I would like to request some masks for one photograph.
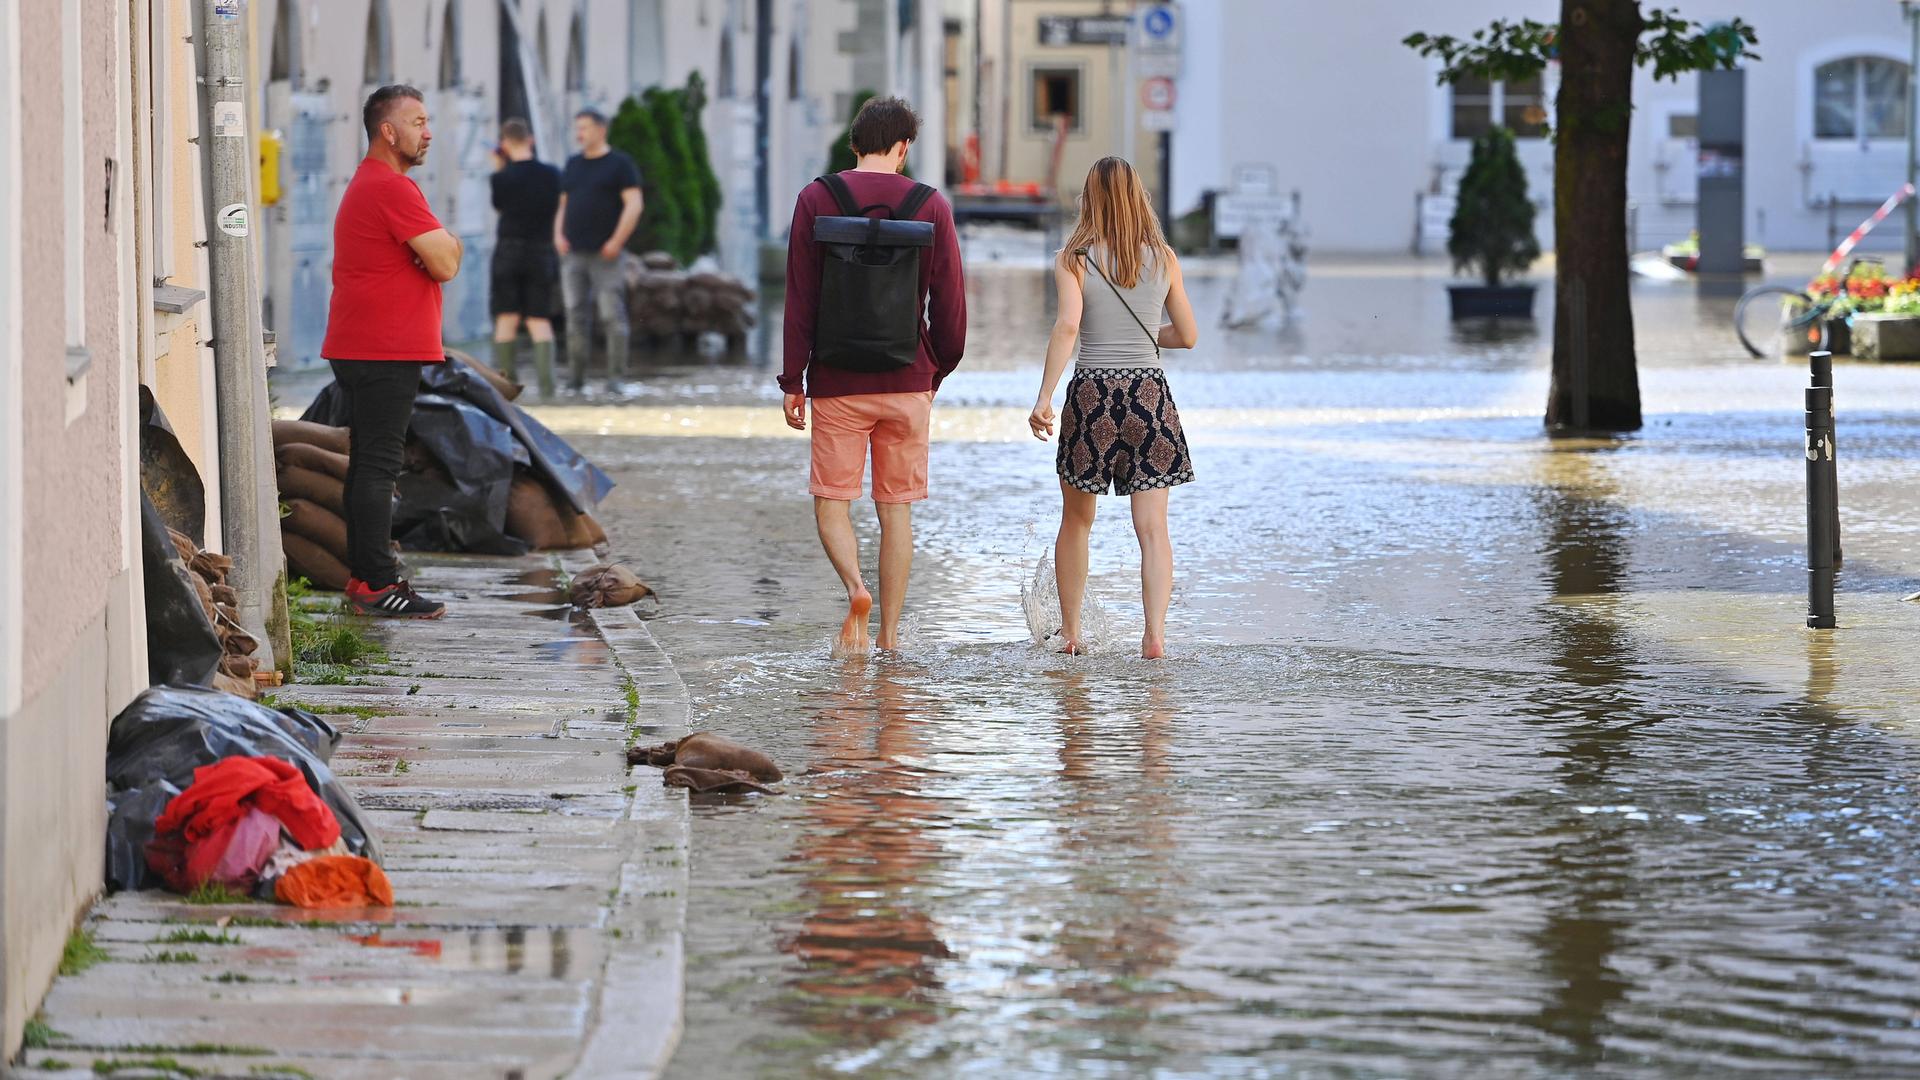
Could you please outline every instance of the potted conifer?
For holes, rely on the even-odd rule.
[[[1526,176],[1517,155],[1511,131],[1496,126],[1475,140],[1469,165],[1459,185],[1455,210],[1450,223],[1448,248],[1456,272],[1473,271],[1485,283],[1476,285],[1454,284],[1449,289],[1453,317],[1532,317],[1535,286],[1529,283],[1505,284],[1505,280],[1528,269],[1541,252],[1534,231],[1535,208],[1528,197]]]

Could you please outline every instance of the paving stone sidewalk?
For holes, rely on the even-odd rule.
[[[663,789],[657,772],[624,764],[629,738],[666,739],[685,733],[687,688],[631,608],[571,615],[558,586],[588,561],[532,556],[522,559],[431,558],[415,561],[412,578],[424,593],[450,601],[444,621],[377,625],[392,659],[352,686],[293,685],[275,692],[278,700],[324,712],[347,733],[332,765],[355,792],[380,836],[399,906],[391,910],[311,913],[276,905],[197,905],[163,892],[115,895],[100,903],[85,922],[108,958],[53,985],[17,1074],[370,1078],[648,1077],[663,1068],[679,1035],[688,822],[685,792]]]

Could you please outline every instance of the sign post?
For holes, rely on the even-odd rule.
[[[1171,135],[1176,125],[1177,79],[1180,72],[1182,18],[1179,4],[1168,1],[1145,5],[1135,16],[1131,38],[1132,66],[1139,83],[1140,126],[1158,135],[1158,163],[1155,202],[1164,228],[1171,232]]]

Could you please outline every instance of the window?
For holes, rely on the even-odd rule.
[[[576,12],[571,24],[565,70],[565,87],[568,91],[576,93],[584,92],[586,88],[583,27],[579,16]]]
[[[392,82],[392,70],[391,51],[388,40],[388,20],[384,0],[375,0],[369,7],[363,57],[363,83],[369,86],[387,85]]]
[[[1548,115],[1546,94],[1540,76],[1513,82],[1495,82],[1480,78],[1462,78],[1452,85],[1451,116],[1451,137],[1460,140],[1474,139],[1491,129],[1497,122],[1505,126],[1518,138],[1542,138],[1545,134]]]
[[[1676,140],[1698,140],[1698,115],[1691,113],[1670,113],[1667,119],[1667,137]]]
[[[788,68],[788,99],[796,102],[802,99],[802,72],[801,68],[802,56],[799,39],[792,39],[789,45]]]
[[[1815,74],[1814,107],[1816,137],[1824,139],[1898,139],[1907,136],[1908,67],[1903,62],[1879,57],[1850,57],[1820,65]]]
[[[441,48],[439,60],[438,87],[444,89],[457,87],[462,79],[457,0],[448,0],[443,16],[441,31]]]
[[[720,34],[716,92],[719,99],[732,99],[736,94],[736,81],[735,77],[732,36],[731,31],[723,29]]]
[[[291,0],[278,0],[274,22],[274,34],[271,46],[269,70],[269,81],[295,81],[294,74],[298,67],[297,20]]]
[[[1082,127],[1081,71],[1077,68],[1037,68],[1033,70],[1031,128],[1036,132],[1053,132],[1056,128],[1059,117],[1067,117],[1069,130],[1079,131]]]

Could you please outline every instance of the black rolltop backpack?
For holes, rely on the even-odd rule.
[[[897,208],[878,203],[860,208],[844,180],[836,174],[817,178],[833,196],[841,215],[816,217],[813,237],[823,254],[813,359],[824,365],[850,371],[885,372],[913,365],[924,320],[918,295],[922,251],[932,247],[934,224],[912,219],[935,190],[926,184],[915,184]],[[888,217],[868,217],[870,210],[888,210]]]

